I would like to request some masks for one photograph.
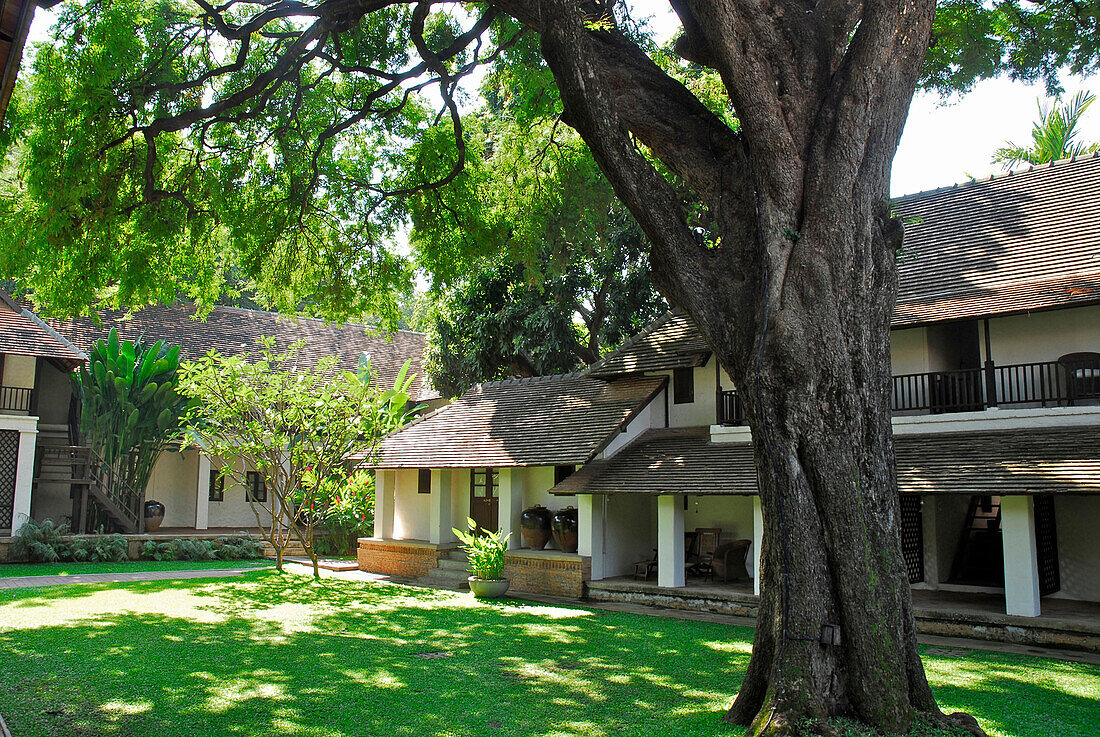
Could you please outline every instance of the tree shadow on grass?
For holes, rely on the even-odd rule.
[[[9,695],[3,710],[17,737],[159,735],[197,736],[290,734],[325,737],[431,735],[740,735],[718,718],[740,682],[750,654],[751,630],[714,624],[511,602],[487,605],[451,592],[264,573],[237,579],[191,580],[118,585],[89,597],[81,587],[31,592],[0,608],[0,679]],[[1099,673],[1095,667],[973,652],[959,660],[928,658],[936,691],[945,707],[970,710],[997,732],[1014,737],[1084,737],[1098,733],[1087,683]]]
[[[26,628],[0,633],[0,675],[18,696],[5,710],[16,735],[259,735],[288,733],[308,735],[597,735],[689,733],[729,733],[718,722],[719,709],[747,663],[747,651],[733,656],[721,648],[733,635],[726,626],[646,627],[651,620],[552,607],[475,604],[471,597],[418,590],[272,577],[259,581],[196,585],[189,592],[206,599],[178,617],[169,612],[107,612],[83,621]],[[153,607],[160,590],[139,590]]]

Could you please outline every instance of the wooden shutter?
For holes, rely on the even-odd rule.
[[[901,494],[901,537],[903,557],[907,570],[909,583],[914,583],[923,581],[925,577],[924,566],[922,499],[920,495],[914,494]]]
[[[1033,501],[1034,505],[1038,576],[1041,596],[1060,591],[1060,578],[1054,502],[1053,494],[1035,495]]]

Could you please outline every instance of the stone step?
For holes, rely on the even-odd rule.
[[[438,570],[462,572],[464,576],[467,575],[468,562],[464,559],[460,560],[449,558],[440,558],[438,561]]]
[[[468,582],[465,573],[458,575],[447,572],[443,572],[438,569],[432,569],[428,574],[415,580],[415,585],[423,586],[433,588],[452,590],[468,590]]]

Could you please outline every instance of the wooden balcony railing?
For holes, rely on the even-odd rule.
[[[1066,360],[1021,364],[999,365],[989,362],[984,368],[899,375],[892,377],[891,409],[896,413],[929,414],[980,411],[989,407],[1064,406],[1100,401],[1100,359],[1090,358],[1077,361]],[[745,417],[742,403],[736,391],[723,391],[718,393],[717,424],[730,426],[744,424]]]
[[[8,411],[29,412],[34,404],[34,398],[35,390],[30,388],[4,386],[0,386],[0,411]]]

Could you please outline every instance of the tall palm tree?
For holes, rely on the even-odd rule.
[[[1078,133],[1076,127],[1081,117],[1095,99],[1095,95],[1087,91],[1080,91],[1067,104],[1062,105],[1060,99],[1056,99],[1054,105],[1048,110],[1039,103],[1039,118],[1033,125],[1031,147],[1025,147],[1009,142],[994,153],[993,162],[1001,165],[1007,171],[1022,164],[1040,164],[1067,158],[1089,154],[1100,150],[1100,142],[1085,143],[1074,140]]]

